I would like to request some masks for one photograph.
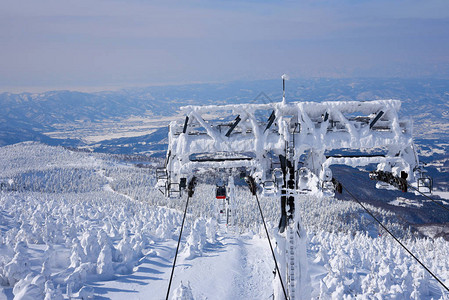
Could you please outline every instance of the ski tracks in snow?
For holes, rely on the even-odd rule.
[[[189,282],[195,299],[270,299],[273,292],[272,285],[273,276],[272,267],[274,267],[266,239],[244,235],[240,236],[233,233],[227,233],[221,224],[219,232],[218,243],[213,244],[209,244],[204,248],[203,256],[195,258],[191,260],[184,259],[181,252],[178,262],[172,286],[172,291],[180,285],[181,281],[185,284]]]
[[[135,201],[135,199],[125,194],[118,192],[112,188],[111,184],[114,180],[114,178],[106,176],[104,168],[99,170],[97,170],[98,174],[106,179],[108,183],[103,186],[104,191],[107,191],[124,197],[132,201]]]
[[[237,264],[236,269],[240,268],[240,270],[233,279],[233,292],[229,299],[271,299],[271,295],[273,294],[272,283],[274,276],[272,272],[274,264],[269,254],[267,240],[256,238],[241,237],[236,240],[237,256],[235,261]]]

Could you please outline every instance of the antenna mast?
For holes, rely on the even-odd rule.
[[[283,96],[282,103],[285,104],[286,104],[285,93],[285,80],[288,80],[289,78],[287,74],[283,74],[281,77],[283,81]]]

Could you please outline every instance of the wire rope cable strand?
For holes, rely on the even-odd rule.
[[[275,264],[276,269],[279,276],[280,281],[285,298],[285,299],[289,299],[286,292],[283,282],[282,278],[278,265],[273,248],[271,242],[267,227],[265,221],[264,217],[259,200],[257,194],[257,188],[254,179],[250,176],[246,177],[246,181],[250,189],[251,193],[255,196],[261,216],[265,230],[270,247],[271,251]]]
[[[195,184],[196,184],[196,177],[193,177],[189,183],[188,191],[188,195],[185,208],[182,222],[179,236],[176,250],[175,254],[172,268],[168,287],[166,296],[166,300],[168,300],[173,277],[176,264],[177,256],[179,249],[180,244],[184,225],[188,206],[190,198],[193,196]]]
[[[391,235],[396,242],[406,250],[410,255],[436,280],[449,292],[449,288],[434,274],[433,274],[431,270],[424,265],[407,247],[391,232],[373,215],[371,211],[366,208],[347,188],[343,185],[342,184],[343,189],[365,210],[387,233]]]
[[[407,185],[419,193],[423,196],[430,200],[441,207],[449,212],[449,208],[443,205],[422,192],[418,189],[415,187],[409,184]]]

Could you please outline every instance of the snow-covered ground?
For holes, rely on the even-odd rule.
[[[0,299],[51,299],[86,298],[105,299],[165,299],[185,202],[185,198],[167,200],[154,188],[155,181],[153,168],[137,168],[133,164],[119,161],[110,156],[74,152],[58,147],[50,147],[34,143],[24,143],[0,148],[0,278],[1,288]],[[391,238],[382,231],[356,203],[308,196],[301,199],[300,211],[308,236],[307,256],[314,299],[445,299],[449,294]],[[191,200],[170,295],[187,299],[271,299],[273,292],[274,264],[254,199],[245,186],[236,186],[234,226],[226,227],[219,215],[221,204],[213,196],[214,186],[201,182]],[[402,225],[393,213],[367,205],[444,283],[449,286],[449,242],[442,239],[420,239]],[[274,245],[279,211],[277,199],[261,197],[261,203]]]
[[[271,284],[273,265],[271,255],[267,249],[268,245],[265,240],[259,237],[253,237],[246,235],[240,236],[227,233],[220,228],[216,243],[207,243],[202,251],[202,255],[191,259],[185,251],[181,251],[178,260],[170,295],[176,294],[175,290],[182,284],[191,287],[194,299],[269,299],[273,293]],[[176,242],[169,241],[154,246],[154,250],[144,259],[133,274],[121,277],[117,280],[101,282],[95,289],[105,297],[109,297],[113,299],[124,299],[131,294],[134,299],[164,299],[166,295]]]
[[[417,201],[401,197],[398,197],[394,200],[389,202],[388,204],[397,206],[410,207],[422,207],[423,205],[423,204]]]
[[[449,200],[449,192],[439,191],[433,191],[433,194],[437,195],[442,198],[448,200]]]

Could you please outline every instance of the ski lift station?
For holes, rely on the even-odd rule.
[[[342,165],[357,167],[375,165],[377,169],[370,174],[370,178],[377,181],[377,188],[395,188],[405,191],[410,187],[421,193],[430,193],[432,189],[432,179],[426,175],[419,161],[413,141],[413,130],[411,120],[398,117],[401,102],[397,100],[306,102],[287,102],[285,98],[285,77],[283,76],[284,93],[282,101],[273,103],[197,106],[187,106],[180,108],[184,118],[172,122],[169,127],[169,143],[164,167],[157,169],[158,188],[168,197],[179,197],[189,190],[189,184],[196,177],[201,181],[201,174],[207,171],[221,172],[223,184],[217,185],[215,199],[233,198],[230,192],[233,184],[233,176],[245,176],[255,198],[260,193],[279,202],[279,231],[285,241],[277,244],[279,265],[275,280],[280,283],[274,299],[298,299],[307,298],[307,280],[305,262],[300,258],[305,256],[305,235],[299,212],[295,209],[299,194],[342,192],[342,184],[333,176],[330,165]]]

